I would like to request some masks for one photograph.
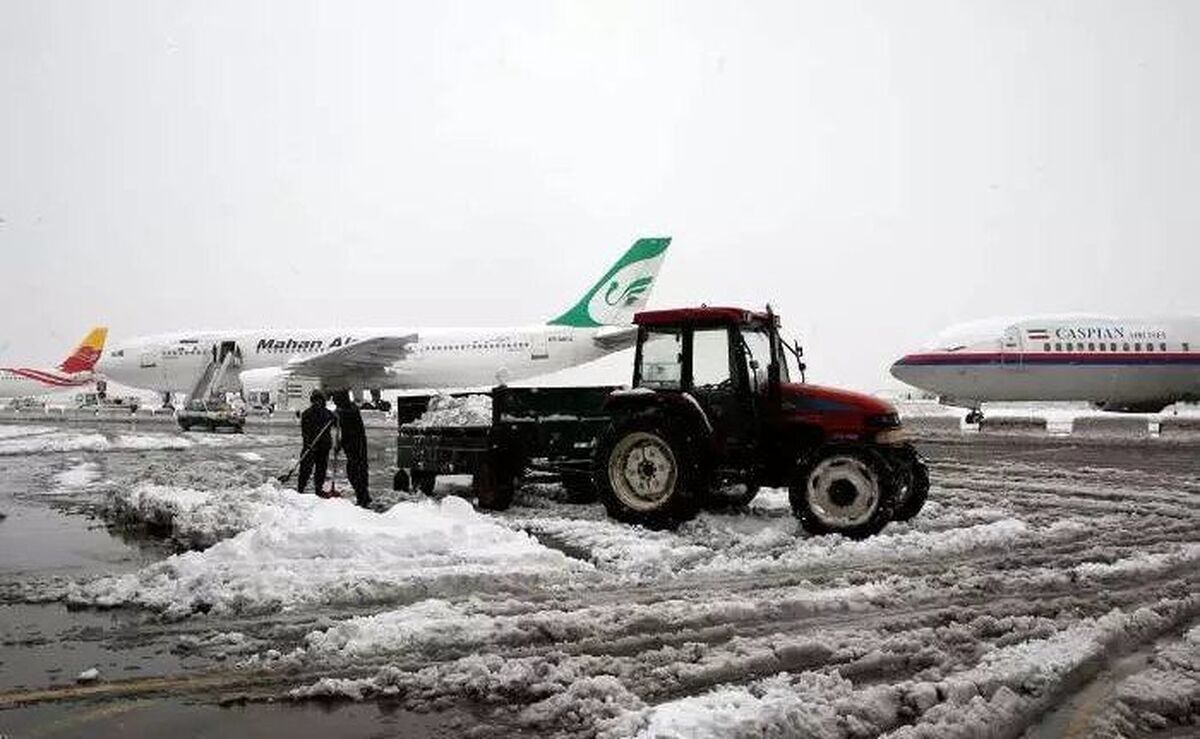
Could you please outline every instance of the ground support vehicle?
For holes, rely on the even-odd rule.
[[[592,496],[592,459],[596,441],[610,420],[603,409],[613,387],[533,388],[498,387],[492,390],[492,421],[490,426],[426,426],[414,423],[412,409],[423,401],[409,396],[398,407],[400,422],[397,447],[397,468],[393,486],[400,490],[414,489],[430,494],[438,475],[471,474],[480,507],[499,510],[508,507],[520,478],[533,472],[557,477],[576,498]]]
[[[222,400],[211,398],[205,401],[189,400],[184,407],[176,411],[176,421],[183,431],[189,431],[194,428],[203,428],[209,431],[215,431],[221,428],[227,428],[236,433],[242,433],[246,422],[247,413],[244,407],[235,407]]]
[[[793,381],[788,361],[802,375],[801,350],[780,339],[778,318],[770,311],[704,307],[637,313],[638,336],[631,389],[598,390],[584,423],[567,406],[589,389],[564,387],[544,396],[534,415],[573,445],[565,458],[577,470],[587,450],[595,490],[612,518],[654,527],[672,526],[690,517],[730,486],[741,486],[744,504],[763,486],[788,488],[792,510],[807,531],[859,537],[875,534],[890,520],[908,520],[922,508],[930,485],[925,464],[905,438],[897,412],[890,404],[868,395]],[[508,504],[514,477],[549,449],[541,433],[511,431],[503,425],[505,401],[497,399],[492,427],[427,429],[418,435],[402,426],[399,457],[421,475],[418,487],[433,487],[428,475],[441,469],[473,472],[482,491],[497,479],[507,492],[489,500],[491,508]]]
[[[80,411],[95,412],[99,414],[118,413],[127,413],[132,414],[136,412],[140,404],[140,399],[136,396],[113,396],[98,392],[87,392],[74,395],[74,409]]]

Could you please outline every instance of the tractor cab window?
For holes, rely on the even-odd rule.
[[[682,333],[676,330],[649,330],[641,349],[640,384],[645,387],[664,389],[680,389],[682,380],[682,360],[683,354]]]
[[[770,342],[772,337],[766,331],[754,330],[743,330],[741,334],[745,348],[747,367],[747,376],[750,382],[752,390],[760,390],[766,387],[768,383],[768,370],[771,360]]]
[[[696,330],[693,334],[693,387],[699,389],[725,387],[732,385],[729,356],[729,332],[724,328]]]

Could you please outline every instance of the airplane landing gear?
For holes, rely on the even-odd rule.
[[[965,423],[969,425],[978,425],[983,419],[983,414],[981,410],[977,408],[974,408],[969,411],[965,418]]]
[[[172,392],[163,392],[162,395],[163,402],[162,409],[167,410],[173,410],[174,408],[172,401]]]

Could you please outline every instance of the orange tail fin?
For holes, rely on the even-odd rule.
[[[94,327],[74,351],[64,361],[59,367],[63,372],[70,373],[88,372],[92,370],[101,356],[107,336],[107,327]]]

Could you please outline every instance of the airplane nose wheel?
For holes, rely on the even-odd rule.
[[[971,425],[978,425],[983,419],[983,414],[981,410],[977,409],[971,409],[965,417],[965,423]]]

